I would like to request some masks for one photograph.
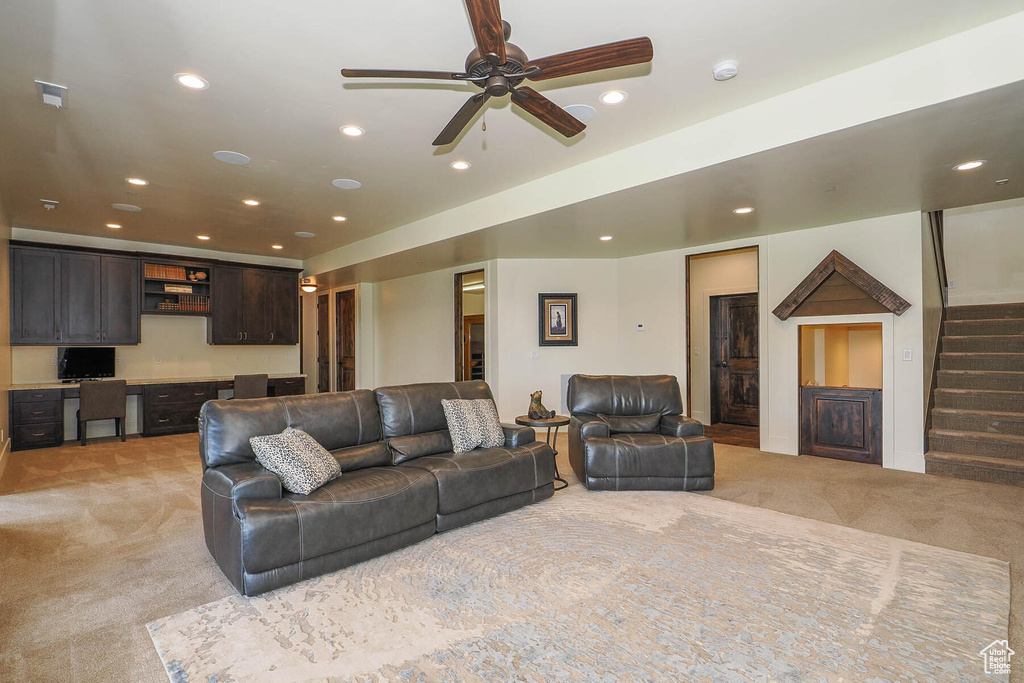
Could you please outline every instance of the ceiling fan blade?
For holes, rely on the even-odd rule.
[[[653,44],[647,36],[562,53],[530,61],[526,64],[526,68],[535,67],[539,68],[539,73],[529,78],[534,81],[538,81],[634,64],[649,62],[653,59]]]
[[[470,122],[483,106],[489,97],[485,91],[473,96],[466,102],[449,122],[433,142],[434,146],[446,145],[454,142],[462,131]]]
[[[463,80],[475,80],[465,74],[437,71],[395,70],[351,69],[341,69],[342,76],[350,78],[395,78],[418,79]]]
[[[480,53],[492,63],[499,66],[506,61],[504,32],[498,0],[465,0],[476,40]],[[495,58],[487,57],[494,54]]]
[[[572,137],[581,132],[586,128],[585,124],[533,89],[525,86],[519,86],[512,95],[512,103],[524,109],[561,134],[566,137]]]

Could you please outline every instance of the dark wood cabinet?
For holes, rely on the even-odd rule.
[[[212,285],[211,320],[208,329],[208,342],[212,344],[259,344],[292,345],[298,343],[298,285],[294,272],[247,268],[225,267],[217,266],[212,271]]]
[[[293,345],[298,343],[298,307],[299,299],[297,278],[291,272],[268,271],[269,280],[270,344]]]
[[[47,249],[12,247],[10,251],[11,265],[11,345],[55,345],[61,342],[61,266],[60,251]]]
[[[58,446],[62,444],[64,432],[63,417],[63,398],[61,389],[42,389],[38,390],[17,390],[9,392],[9,406],[12,450],[20,450]]]
[[[144,386],[139,406],[138,420],[143,436],[152,436],[197,431],[200,410],[205,402],[217,398],[217,382],[193,382],[190,383],[156,384]]]
[[[108,345],[128,345],[140,343],[140,259],[127,257],[103,256],[101,270],[102,274],[101,295],[101,343]]]
[[[84,253],[62,253],[60,257],[61,265],[62,344],[97,344],[101,342],[101,304],[102,256]]]
[[[11,287],[12,317],[11,343],[23,345],[106,345],[139,343],[139,295],[140,287],[139,262],[137,258],[102,255],[96,253],[13,246],[11,250],[13,267]]]
[[[800,393],[801,431],[800,436],[800,453],[805,454],[882,465],[882,391],[878,389],[866,389],[820,386],[801,386]]]

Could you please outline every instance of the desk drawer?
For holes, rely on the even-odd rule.
[[[13,403],[11,419],[14,426],[54,422],[61,422],[63,413],[61,401],[40,401],[24,403]]]
[[[272,380],[271,381],[273,388],[272,396],[278,396],[299,395],[305,393],[305,378],[281,378]]]
[[[42,389],[40,390],[16,390],[12,391],[12,399],[13,403],[20,403],[42,401],[58,401],[62,400],[62,389]]]
[[[145,400],[147,404],[153,406],[186,403],[200,406],[206,401],[216,398],[216,389],[214,383],[190,383],[188,384],[173,384],[149,385],[145,387]]]
[[[154,406],[148,408],[145,415],[144,433],[150,435],[188,431],[197,431],[200,406],[185,406],[184,405]]]
[[[63,442],[63,423],[49,423],[36,425],[21,425],[12,427],[12,450],[60,446]]]

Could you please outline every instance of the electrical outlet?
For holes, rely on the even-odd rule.
[[[912,361],[913,357],[912,349],[903,349],[902,356],[903,361]]]
[[[183,356],[179,356],[178,361],[180,363],[184,363],[185,361],[185,357]]]
[[[539,352],[537,351],[532,351],[530,355],[531,359],[539,359]]]
[[[948,289],[952,289],[956,288],[956,284],[955,280],[951,279],[947,281],[947,287]]]
[[[271,356],[268,354],[266,357],[266,361],[269,363],[271,360]]]
[[[240,355],[237,355],[236,353],[236,363],[239,362],[240,362]]]
[[[161,364],[162,362],[162,357],[158,355],[154,359],[156,364]]]
[[[56,358],[55,356],[50,358],[50,365],[52,366],[56,366],[57,364],[57,356]]]

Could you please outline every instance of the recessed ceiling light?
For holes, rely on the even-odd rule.
[[[253,199],[245,199],[247,200],[243,200],[243,204],[254,207],[260,205],[261,203],[260,201]]]
[[[358,189],[362,186],[361,182],[351,179],[340,178],[332,181],[332,184],[339,189],[350,190]]]
[[[188,73],[178,73],[174,75],[175,80],[181,85],[192,90],[205,90],[210,86],[209,82],[202,78],[196,75]]]
[[[209,236],[205,235],[197,235],[197,239],[205,241],[207,241],[211,239]]]
[[[627,99],[628,95],[625,91],[617,90],[611,90],[601,94],[598,100],[607,105],[613,105],[621,103]]]
[[[756,210],[752,207],[741,207],[733,210],[733,214],[749,214],[754,212]]]
[[[134,177],[130,177],[125,179],[128,183],[133,185],[140,186],[145,186],[149,184],[149,181],[141,178]]]
[[[738,62],[735,60],[725,60],[714,65],[713,70],[713,75],[716,81],[721,81],[730,80],[738,74]]]
[[[583,123],[587,123],[593,119],[596,115],[596,109],[588,105],[582,104],[574,104],[564,107],[565,111]]]
[[[359,137],[365,135],[365,130],[360,127],[353,125],[346,125],[339,128],[341,133],[347,136],[354,137]]]
[[[251,159],[247,155],[232,151],[223,150],[214,152],[214,158],[222,162],[235,165],[246,165],[250,163]]]
[[[336,215],[332,217],[333,220],[337,222],[343,222],[347,220],[346,216]]]
[[[138,206],[129,204],[119,203],[115,203],[110,206],[115,209],[122,211],[131,212],[141,212],[142,208]]]
[[[312,238],[316,236],[316,234],[311,232],[305,231],[299,231],[294,233],[295,236],[303,238]]]
[[[459,160],[450,163],[450,167],[456,170],[460,171],[469,169],[472,165],[470,163],[465,161]]]
[[[965,162],[957,165],[953,168],[958,171],[966,171],[974,169],[979,167],[985,164],[987,160],[972,160],[974,161]]]
[[[275,244],[271,246],[273,247],[272,248],[276,250],[280,250],[284,248],[283,245]]]
[[[613,236],[607,235],[603,236],[601,236],[600,239],[602,241],[609,241],[613,239]]]
[[[107,222],[106,227],[113,229],[118,229],[122,228],[122,225],[114,223],[108,223]]]

